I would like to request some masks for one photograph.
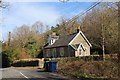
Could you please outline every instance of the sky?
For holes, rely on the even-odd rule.
[[[62,16],[67,18],[71,18],[76,15],[77,15],[83,11],[87,8],[92,4],[94,3],[90,2],[68,2],[64,3],[60,2],[11,2],[10,4],[9,2],[9,7],[5,9],[2,9],[2,25],[0,31],[1,32],[3,32],[0,35],[0,40],[5,40],[7,39],[7,35],[10,30],[11,32],[17,27],[19,27],[23,25],[24,24],[26,24],[30,26],[36,22],[37,21],[39,21],[43,23],[51,26],[55,26],[58,22],[58,21]]]

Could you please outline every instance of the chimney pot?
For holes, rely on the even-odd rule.
[[[81,30],[77,29],[77,33]]]
[[[78,26],[77,29],[77,34],[80,30],[80,26]]]

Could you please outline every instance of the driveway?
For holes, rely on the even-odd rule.
[[[31,68],[16,68],[12,67],[10,68],[6,68],[0,69],[0,73],[2,73],[2,80],[71,80],[66,77],[59,75],[55,73],[47,72],[45,72],[39,69]]]

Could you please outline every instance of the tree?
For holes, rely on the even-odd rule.
[[[67,19],[63,17],[59,20],[59,26],[53,27],[51,30],[56,32],[60,34],[59,35],[69,34],[75,32],[75,31],[79,26],[81,31],[82,29],[82,31],[88,39],[93,46],[94,50],[99,50],[100,54],[101,53],[103,42],[103,36],[105,40],[104,42],[105,48],[105,52],[108,53],[116,53],[118,50],[118,44],[117,46],[118,42],[118,13],[116,9],[116,3],[113,5],[110,4],[112,3],[101,3],[101,5],[100,5],[95,8],[94,8],[88,12],[81,18],[77,18],[76,20],[70,22],[69,23],[70,19]],[[101,28],[105,27],[104,28],[104,29]]]
[[[57,30],[57,32],[59,35],[70,34],[76,31],[79,26],[80,28],[80,23],[76,20],[75,20],[71,22],[69,21],[71,20],[63,17],[61,17],[59,21],[59,26],[56,25],[55,29],[57,27],[58,32]]]
[[[111,8],[105,3],[99,6],[100,7],[95,8],[90,12],[86,14],[86,15],[83,19],[81,23],[83,31],[89,40],[92,44],[93,46],[100,47],[102,49],[103,42],[102,44],[103,38],[102,40],[103,36],[102,34],[104,34],[105,42],[105,50],[109,53],[116,53],[118,48],[117,43],[118,45],[118,31],[117,18],[118,20],[117,14],[117,10],[114,9],[116,8]],[[102,31],[102,26],[104,26],[104,31]]]
[[[19,26],[21,27],[16,27],[12,33],[12,37],[10,46],[15,47],[13,48],[17,49],[18,52],[17,59],[26,58],[31,58],[29,57],[33,58],[36,57],[37,54],[41,51],[41,47],[44,45],[45,39],[43,31],[44,26],[45,26],[42,22],[38,21],[36,22],[31,26],[25,25]]]
[[[2,67],[8,67],[12,64],[15,59],[15,57],[17,54],[16,50],[12,48],[8,47],[10,48],[6,48],[6,49],[2,51],[1,56],[2,54]]]
[[[0,1],[0,8],[3,8],[4,9],[8,7],[9,5],[9,3]]]
[[[25,25],[20,26],[22,27],[17,27],[14,31],[12,35],[13,43],[14,41],[14,46],[24,48],[26,44],[27,43],[29,38],[31,38],[32,34],[31,36],[31,32],[29,26]]]
[[[37,33],[43,33],[44,27],[43,23],[39,21],[35,22],[32,26],[31,29]]]

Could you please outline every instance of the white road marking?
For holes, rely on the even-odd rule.
[[[13,70],[20,73],[21,75],[27,79],[30,79],[26,76],[21,72],[17,70],[13,69],[11,70]]]
[[[6,70],[10,69],[16,71],[14,72],[19,72],[21,75],[27,79],[30,79],[21,72],[12,68],[2,68],[4,69],[0,69],[0,71]]]
[[[30,79],[26,76],[22,73],[22,72],[18,72],[27,79]]]
[[[10,68],[2,68],[1,70],[0,68],[1,71],[9,69]]]

